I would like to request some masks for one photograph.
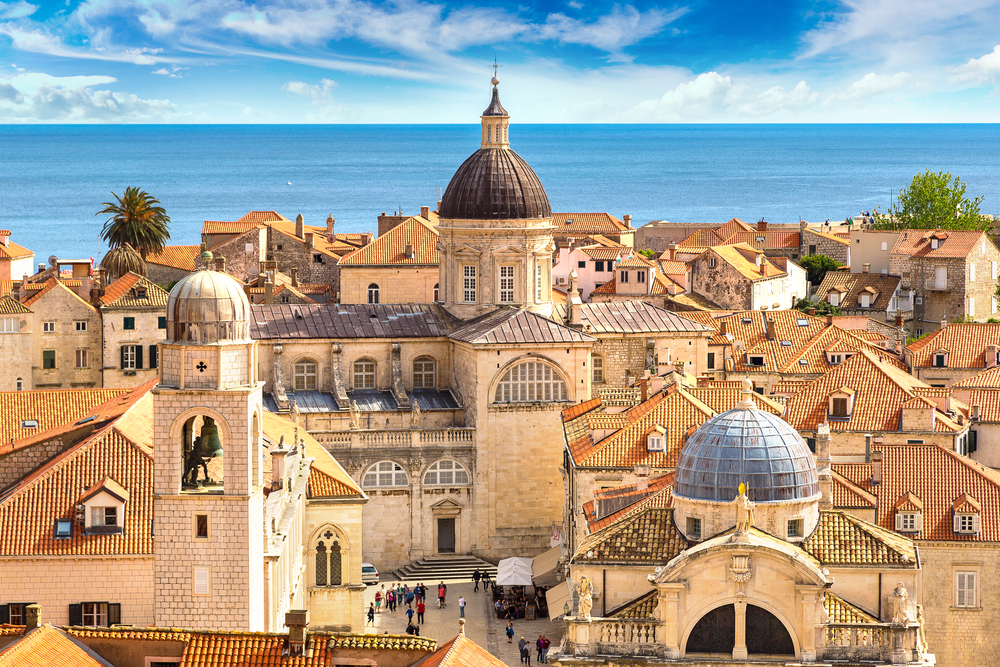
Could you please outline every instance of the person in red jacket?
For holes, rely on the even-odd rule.
[[[416,609],[417,611],[418,624],[423,624],[424,622],[425,602],[421,601],[417,603]]]

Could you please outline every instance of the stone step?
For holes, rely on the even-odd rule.
[[[435,554],[407,564],[396,570],[393,574],[397,579],[407,581],[422,581],[428,584],[433,580],[464,581],[471,581],[474,572],[477,568],[482,572],[489,572],[492,577],[496,577],[496,566],[473,556],[442,554]]]

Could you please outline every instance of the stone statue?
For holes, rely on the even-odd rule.
[[[578,613],[577,617],[590,619],[593,603],[592,597],[593,591],[593,586],[588,577],[584,574],[580,580],[578,587],[579,597]]]
[[[298,425],[299,421],[300,411],[297,405],[297,400],[293,397],[291,406],[290,411],[291,415],[291,419],[294,424]]]
[[[358,430],[359,426],[360,412],[356,402],[352,400],[349,405],[350,417],[350,430]]]
[[[755,506],[754,502],[750,501],[746,494],[746,489],[745,484],[741,483],[739,489],[739,494],[732,502],[736,507],[736,534],[748,534],[750,527],[754,526],[753,511]]]
[[[908,621],[908,593],[902,581],[899,581],[890,596],[893,610],[892,622],[904,623]]]
[[[420,429],[421,414],[421,410],[418,403],[414,398],[412,405],[410,420],[410,425],[412,429]]]

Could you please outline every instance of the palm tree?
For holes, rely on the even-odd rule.
[[[168,225],[170,219],[165,210],[158,201],[147,192],[136,187],[128,187],[121,198],[112,192],[118,203],[104,202],[104,209],[94,215],[109,215],[102,229],[101,236],[109,245],[113,249],[128,243],[145,259],[148,254],[160,252],[170,237]]]
[[[147,276],[147,265],[141,256],[133,249],[129,243],[124,244],[110,250],[102,260],[100,266],[104,279],[105,287],[126,274],[131,272],[141,276]]]

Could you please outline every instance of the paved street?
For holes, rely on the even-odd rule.
[[[453,638],[459,631],[459,618],[458,599],[464,595],[467,599],[465,632],[468,637],[488,650],[508,665],[519,666],[520,660],[517,650],[517,642],[522,635],[533,644],[540,634],[544,634],[552,643],[553,649],[559,645],[564,633],[564,623],[560,620],[554,622],[544,618],[532,621],[520,620],[514,622],[514,642],[508,645],[505,633],[506,621],[495,619],[491,594],[473,591],[474,583],[455,583],[445,580],[448,587],[447,608],[443,610],[437,609],[436,588],[439,581],[423,581],[428,587],[428,603],[425,615],[425,623],[420,626],[420,635],[437,639],[439,645]],[[366,634],[377,633],[404,634],[407,623],[405,612],[406,606],[402,605],[393,613],[386,612],[383,606],[382,613],[376,614],[374,630],[370,625],[365,630]],[[376,590],[381,588],[381,584],[367,588],[365,600],[365,609],[374,599]],[[532,649],[532,665],[535,664],[536,652]],[[419,582],[403,581],[407,585],[414,585]],[[386,586],[395,582],[385,581]]]

